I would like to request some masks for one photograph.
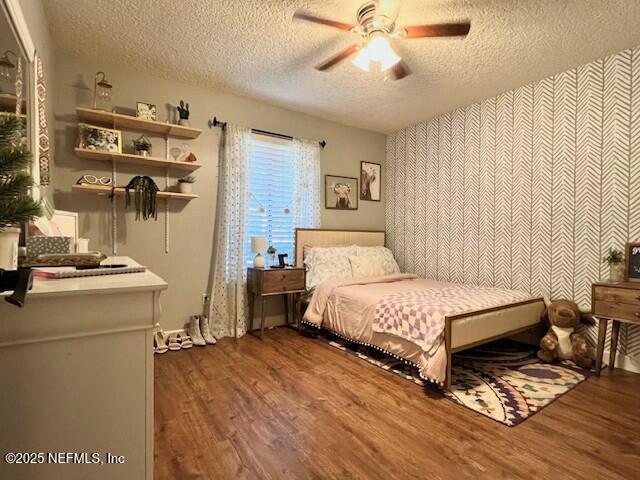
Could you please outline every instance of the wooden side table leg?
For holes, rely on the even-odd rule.
[[[285,310],[285,318],[286,324],[288,327],[290,323],[289,314],[290,307],[289,306],[289,294],[284,294],[283,297],[284,304]]]
[[[252,291],[249,294],[249,313],[248,318],[247,333],[251,334],[253,330],[254,319],[255,309],[255,296]]]
[[[263,295],[261,298],[261,319],[260,336],[261,341],[263,338],[265,323],[265,298]]]
[[[297,294],[296,296],[296,300],[295,307],[297,319],[297,327],[299,331],[302,331],[302,294]]]
[[[611,340],[609,362],[609,367],[608,365],[609,370],[614,370],[615,362],[618,340],[620,326],[620,322],[612,319],[612,327]]]
[[[597,347],[596,356],[596,375],[599,376],[601,371],[602,365],[602,360],[604,348],[608,320],[604,318],[599,318],[599,330]]]

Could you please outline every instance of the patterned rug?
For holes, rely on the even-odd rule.
[[[443,393],[445,397],[452,401],[508,426],[516,426],[551,403],[591,376],[591,371],[577,367],[572,361],[565,361],[551,365],[542,363],[537,359],[534,347],[509,340],[502,340],[453,355],[452,391]],[[322,332],[317,338],[332,346],[369,362],[378,367],[391,372],[417,384],[432,389],[437,388],[429,382],[423,381],[415,368],[374,349],[350,342],[326,332]]]

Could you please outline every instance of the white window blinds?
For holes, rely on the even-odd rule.
[[[245,264],[252,267],[254,254],[251,250],[251,236],[263,236],[267,238],[267,245],[273,245],[277,250],[277,254],[288,253],[289,263],[294,261],[294,235],[296,219],[294,214],[295,156],[292,142],[253,134],[249,142],[248,183],[248,193],[246,213],[245,246]],[[270,260],[268,255],[264,255],[268,265]]]

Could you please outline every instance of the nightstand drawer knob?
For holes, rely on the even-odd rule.
[[[636,312],[635,315],[637,318],[640,318],[640,312]]]

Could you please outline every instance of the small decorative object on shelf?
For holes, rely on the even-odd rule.
[[[93,108],[101,110],[111,111],[112,107],[111,103],[112,99],[112,84],[107,80],[104,72],[100,71],[96,73],[94,80],[94,89]]]
[[[256,255],[253,262],[255,268],[265,268],[265,258],[260,254],[266,250],[266,238],[262,236],[255,236],[251,238],[251,244],[252,252],[257,254]]]
[[[141,215],[145,221],[151,218],[157,220],[156,195],[159,189],[153,180],[147,176],[134,176],[125,188],[126,194],[126,199],[125,206],[127,207],[131,204],[130,194],[130,190],[134,189],[134,198],[136,213],[136,220],[139,220]]]
[[[0,270],[17,270],[18,246],[20,232],[19,225],[41,216],[41,203],[33,200],[28,191],[33,183],[32,177],[27,173],[31,157],[23,145],[21,120],[14,116],[0,116]]]
[[[178,108],[176,107],[179,114],[179,125],[186,126],[190,126],[189,119],[190,114],[189,107],[189,103],[185,104],[183,100],[180,100]]]
[[[178,189],[180,193],[191,193],[192,191],[192,186],[194,182],[195,184],[196,178],[194,175],[188,175],[184,177],[183,177],[178,180]]]
[[[277,250],[276,248],[271,245],[272,246],[269,246],[267,250],[267,254],[269,254],[270,258],[270,266],[272,266],[272,268],[275,264],[275,257]]]
[[[146,136],[142,135],[140,137],[132,142],[136,153],[141,156],[151,156],[151,151],[152,145],[149,139]]]
[[[136,102],[136,117],[145,120],[156,121],[157,115],[157,110],[156,105],[151,104],[143,102]]]
[[[627,243],[626,248],[626,280],[632,282],[640,282],[640,243]]]
[[[0,82],[15,83],[16,67],[18,60],[16,53],[10,50],[6,50],[3,55],[0,59]],[[12,61],[9,57],[10,54],[15,60]]]
[[[609,280],[612,282],[621,282],[625,280],[625,276],[624,253],[618,249],[610,248],[607,256],[603,258],[603,262],[608,264],[610,272],[609,275]]]
[[[78,147],[81,148],[91,150],[104,151],[112,153],[122,153],[122,135],[120,131],[86,124],[79,124],[79,138]]]
[[[77,182],[78,185],[86,184],[84,185],[97,185],[108,186],[112,185],[112,179],[109,177],[103,176],[105,177],[97,177],[93,175],[89,174],[84,174]]]
[[[192,153],[189,153],[184,160],[185,162],[189,163],[193,163],[197,161],[197,157]]]

